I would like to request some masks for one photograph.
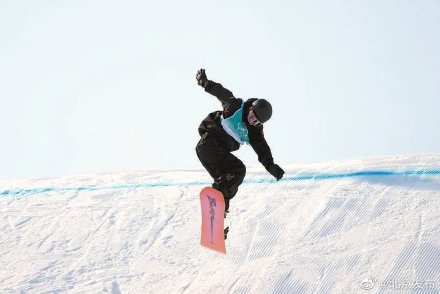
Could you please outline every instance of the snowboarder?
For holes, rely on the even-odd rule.
[[[212,187],[222,192],[225,200],[225,218],[229,208],[229,202],[236,194],[245,177],[246,169],[242,161],[231,153],[239,149],[241,145],[245,143],[251,145],[258,156],[259,160],[269,173],[279,180],[284,176],[284,170],[274,162],[270,148],[265,140],[263,132],[263,124],[269,120],[272,114],[272,108],[270,103],[264,99],[251,98],[246,100],[234,97],[233,93],[220,84],[208,79],[204,69],[200,69],[196,76],[197,83],[204,88],[206,92],[217,97],[223,105],[223,111],[216,111],[211,113],[203,120],[198,129],[201,138],[196,147],[196,152],[199,159],[214,180]]]

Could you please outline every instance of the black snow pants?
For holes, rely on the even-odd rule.
[[[202,136],[196,147],[196,151],[198,158],[214,180],[212,187],[222,192],[225,199],[225,211],[228,211],[230,200],[235,196],[238,191],[238,187],[242,184],[246,173],[246,169],[242,161],[221,145],[214,135],[209,133],[202,134]]]

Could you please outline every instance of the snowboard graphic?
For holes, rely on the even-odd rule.
[[[221,192],[211,187],[205,187],[200,193],[200,200],[202,216],[201,237],[201,245],[215,251],[226,254],[226,250],[224,236],[224,215],[225,205],[224,198]]]

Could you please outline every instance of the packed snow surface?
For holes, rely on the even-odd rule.
[[[0,181],[0,293],[329,293],[394,293],[398,290],[434,293],[440,292],[440,153],[414,156],[405,156],[284,166],[287,175],[278,183],[262,168],[248,168],[245,182],[231,203],[231,212],[225,222],[230,226],[226,256],[200,247],[200,208],[198,194],[211,180],[205,170],[137,172],[7,181]]]

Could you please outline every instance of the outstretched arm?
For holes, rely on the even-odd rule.
[[[221,101],[224,106],[230,104],[236,99],[231,91],[225,88],[219,83],[217,83],[211,80],[208,80],[204,69],[200,69],[197,73],[196,78],[198,85],[202,86],[205,90],[207,92],[214,96],[215,96]]]
[[[249,135],[250,143],[252,147],[257,154],[258,155],[258,159],[263,166],[265,167],[268,172],[278,180],[282,178],[284,174],[284,170],[276,164],[274,162],[272,155],[271,150],[267,142],[264,137],[263,132],[263,127],[258,128],[251,128]]]

